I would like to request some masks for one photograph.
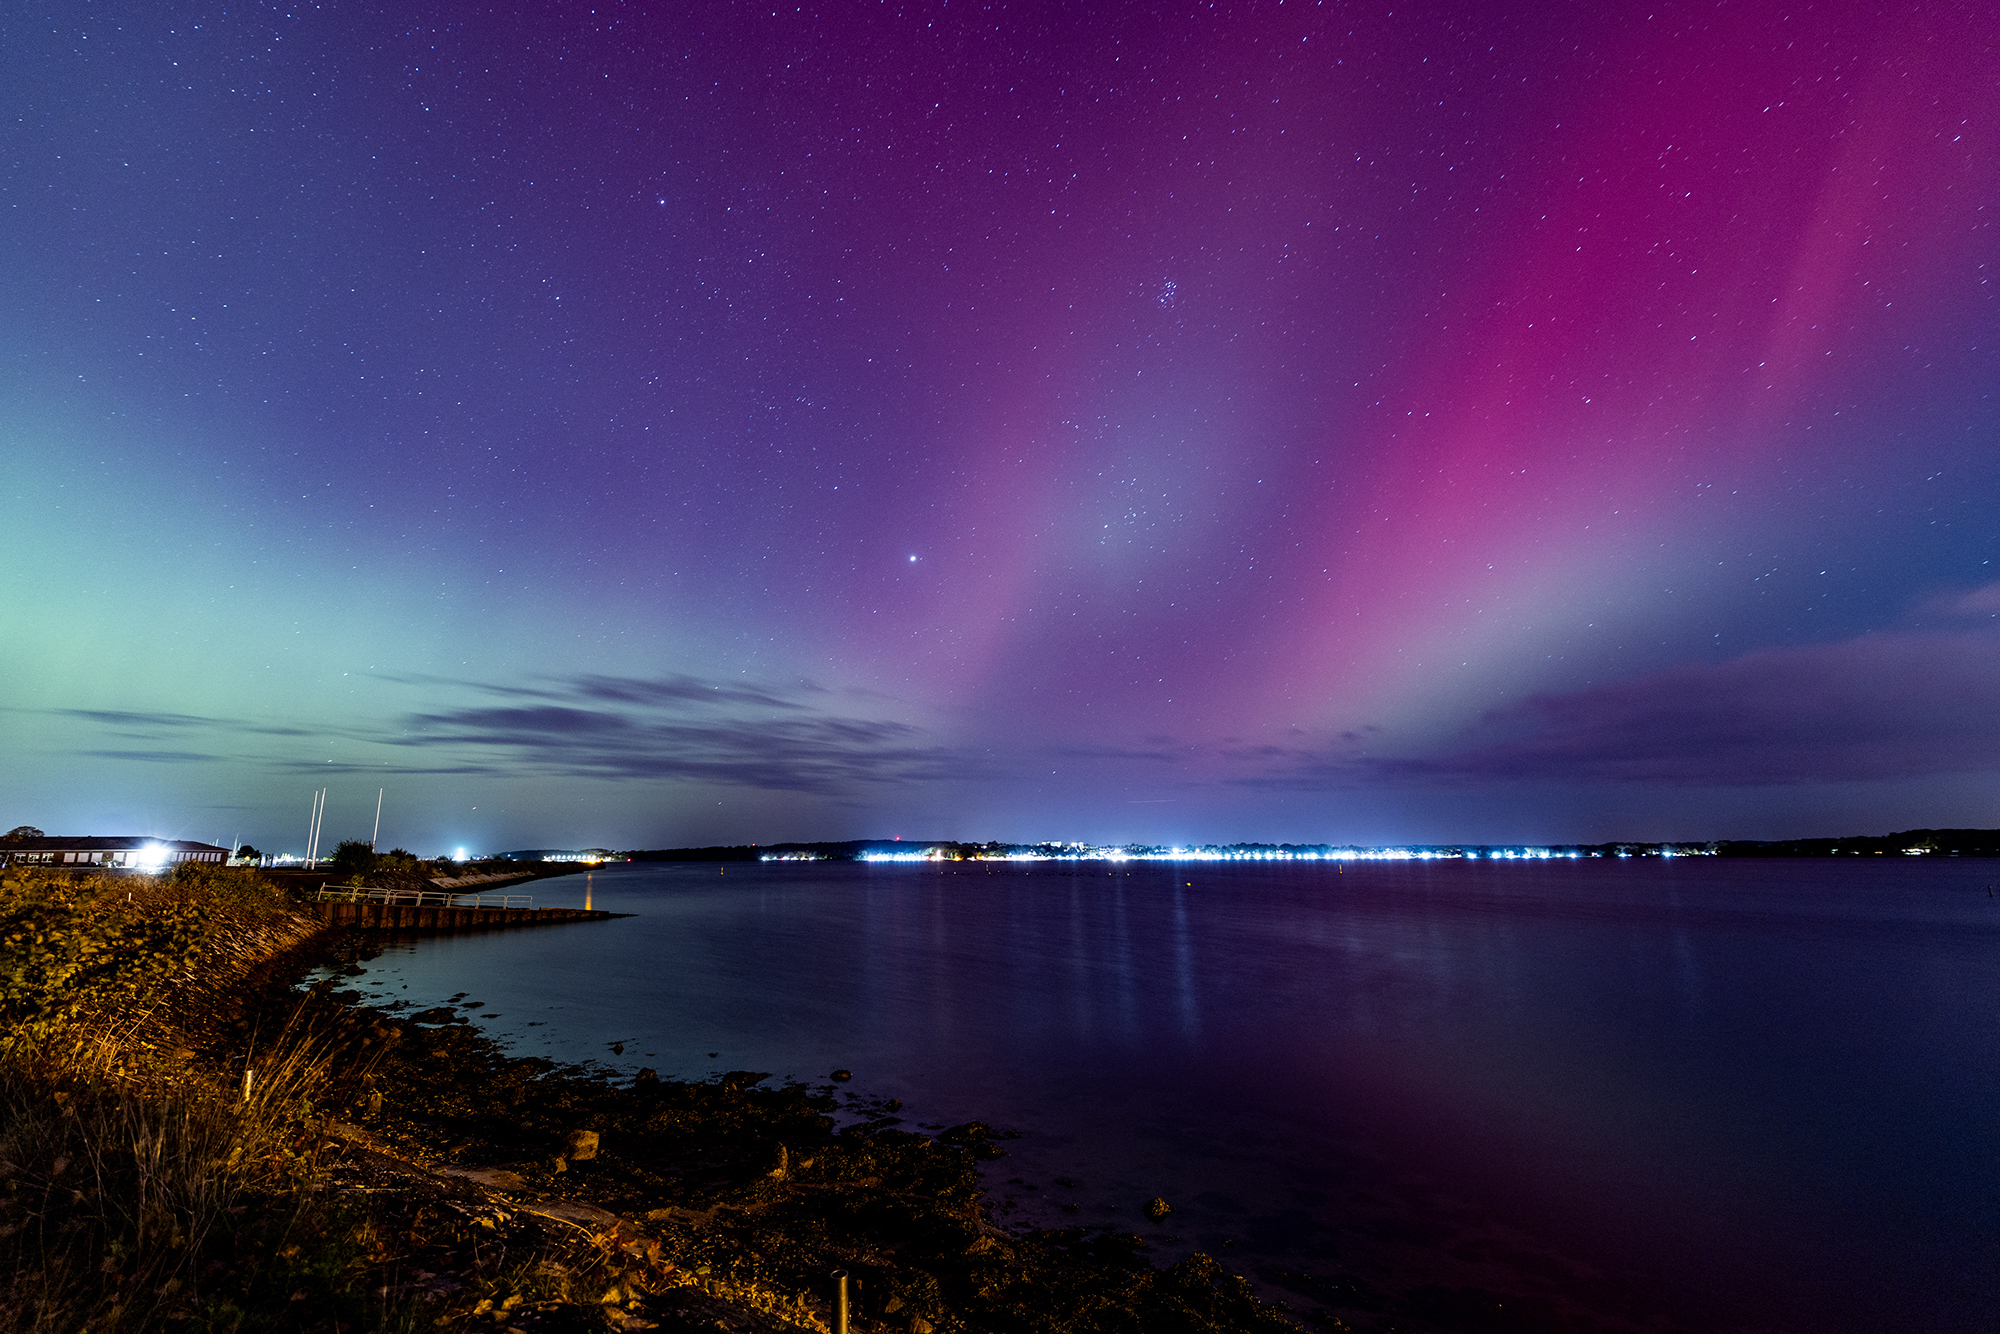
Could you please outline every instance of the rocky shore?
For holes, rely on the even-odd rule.
[[[899,1129],[893,1102],[871,1105],[872,1117],[837,1128],[833,1086],[775,1085],[759,1072],[734,1072],[700,1084],[661,1080],[647,1071],[617,1081],[590,1069],[509,1057],[448,1007],[401,1018],[360,1004],[358,995],[325,981],[308,993],[300,1021],[343,1045],[342,1067],[357,1072],[326,1143],[328,1173],[342,1188],[364,1192],[410,1242],[382,1281],[433,1306],[436,1319],[530,1330],[588,1323],[624,1328],[774,1330],[831,1328],[831,1273],[848,1272],[855,1330],[1280,1330],[1292,1327],[1204,1256],[1156,1270],[1137,1236],[1080,1230],[1014,1235],[994,1225],[983,1208],[977,1164],[1004,1151],[977,1122],[930,1136]]]

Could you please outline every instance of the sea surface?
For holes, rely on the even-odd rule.
[[[1326,1307],[1359,1328],[1422,1330],[1980,1331],[2000,1329],[2000,893],[2000,861],[1876,859],[1306,864],[622,865],[533,885],[538,904],[633,912],[623,920],[394,944],[357,981],[371,998],[425,1007],[462,993],[483,1026],[521,1052],[693,1079],[741,1068],[816,1083],[847,1067],[854,1097],[899,1099],[912,1129],[978,1119],[1019,1132],[987,1179],[1009,1225],[1103,1225],[1148,1234],[1163,1261],[1203,1248],[1301,1312]],[[1157,1225],[1142,1210],[1157,1195],[1174,1209]]]

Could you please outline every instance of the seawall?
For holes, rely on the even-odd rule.
[[[378,901],[341,902],[329,901],[308,905],[328,925],[367,929],[426,932],[458,932],[538,926],[579,921],[604,920],[631,915],[576,908],[522,908],[383,903]]]

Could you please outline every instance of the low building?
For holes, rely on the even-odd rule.
[[[231,853],[225,848],[200,842],[139,837],[40,837],[23,837],[0,844],[0,865],[31,865],[79,869],[159,871],[186,861],[221,865],[227,862]]]

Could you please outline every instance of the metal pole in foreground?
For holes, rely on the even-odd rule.
[[[842,1269],[833,1271],[832,1277],[835,1281],[834,1334],[849,1334],[849,1272]]]

